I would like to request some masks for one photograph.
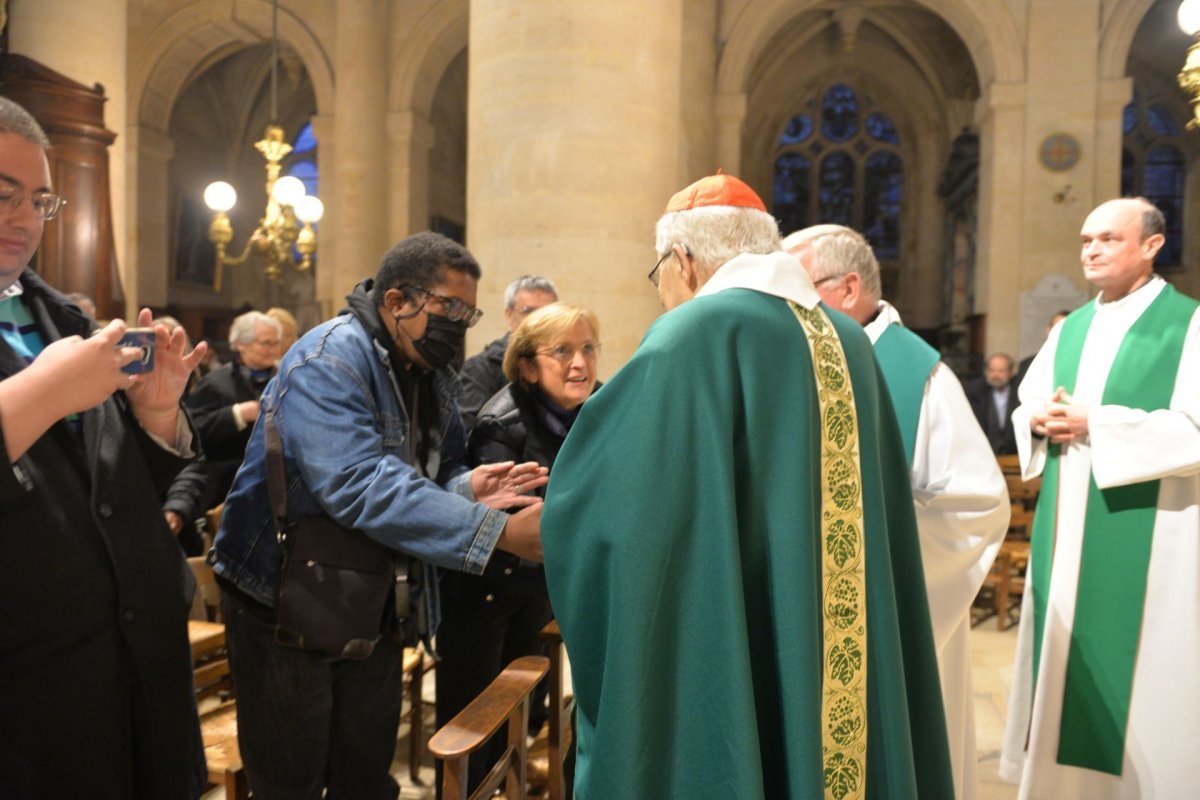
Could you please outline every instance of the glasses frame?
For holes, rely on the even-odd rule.
[[[46,191],[36,191],[32,193],[27,193],[14,187],[2,187],[0,191],[0,217],[6,218],[14,215],[24,202],[29,199],[37,217],[44,222],[50,221],[57,217],[67,202],[61,195]],[[39,211],[37,204],[39,200],[50,203],[50,209],[45,212]],[[6,189],[11,189],[12,194],[5,198],[4,193]]]
[[[647,276],[652,285],[657,289],[660,282],[660,271],[663,264],[666,260],[674,254],[673,246],[669,251],[661,256]]]
[[[816,288],[827,282],[845,279],[849,273],[845,273],[847,274],[833,275],[826,276],[813,282],[813,287]]]
[[[578,348],[559,345],[552,348],[539,348],[535,350],[535,354],[543,355],[552,359],[564,366],[569,365],[574,358],[576,353],[580,352],[587,361],[598,359],[602,347],[602,343],[586,343]],[[553,351],[560,348],[566,348],[570,351],[565,356],[556,354]],[[590,355],[584,349],[589,347],[593,349]]]
[[[469,328],[474,326],[484,314],[482,310],[470,305],[459,299],[445,296],[426,288],[413,284],[407,284],[402,288],[423,293],[427,297],[421,304],[417,311],[423,310],[430,297],[434,298],[442,303],[446,309],[446,315],[451,321],[462,322]]]

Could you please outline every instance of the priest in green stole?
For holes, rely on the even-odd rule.
[[[871,347],[857,323],[822,306],[810,281],[780,246],[776,224],[752,190],[733,176],[717,175],[697,182],[673,197],[657,229],[658,263],[650,275],[668,312],[653,325],[632,359],[585,405],[561,451],[548,489],[542,524],[547,580],[572,667],[577,703],[578,757],[575,790],[581,800],[721,798],[725,800],[949,798],[953,792],[932,633],[907,475],[891,466],[903,462],[903,446]]]
[[[1164,216],[1141,198],[1105,202],[1088,216],[1081,231],[1083,274],[1101,293],[1054,328],[1022,384],[1014,421],[1024,477],[1043,476],[1042,489],[1034,521],[1032,549],[1002,769],[1005,777],[1020,780],[1022,798],[1154,799],[1195,798],[1200,789],[1200,460],[1200,305],[1152,274],[1152,261],[1164,242]]]
[[[1005,482],[988,440],[953,372],[940,361],[939,353],[903,325],[896,309],[882,298],[879,266],[869,244],[859,233],[840,225],[817,225],[788,235],[782,245],[804,265],[824,303],[862,324],[875,349],[898,419],[911,482],[940,675],[957,800],[975,800],[980,793],[975,738],[974,701],[970,643],[971,607],[1009,526],[1010,508]]]

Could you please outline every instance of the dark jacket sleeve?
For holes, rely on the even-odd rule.
[[[173,511],[181,516],[187,525],[191,523],[207,510],[201,507],[206,488],[206,473],[204,461],[197,461],[190,464],[180,471],[167,490],[163,506],[163,511]]]
[[[243,434],[238,429],[234,420],[231,407],[234,401],[230,399],[230,392],[217,385],[220,380],[220,373],[214,372],[200,381],[186,401],[186,405],[192,416],[196,428],[207,450],[217,449],[234,441]]]
[[[487,415],[479,417],[469,440],[469,462],[474,465],[510,461],[524,462],[524,428],[515,412],[512,416],[498,417]]]

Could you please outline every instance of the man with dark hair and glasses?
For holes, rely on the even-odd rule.
[[[476,416],[483,405],[508,383],[503,370],[503,360],[511,335],[525,318],[534,311],[559,300],[557,290],[551,279],[537,275],[524,275],[511,282],[506,289],[504,313],[507,329],[503,336],[491,342],[479,353],[466,360],[460,372],[462,390],[459,400],[464,424],[469,431],[473,428]]]
[[[33,118],[17,104],[0,96],[0,620],[0,794],[7,799],[86,797],[188,800],[198,796],[205,782],[187,630],[190,575],[157,500],[192,453],[193,433],[178,403],[190,372],[203,355],[203,345],[184,357],[184,334],[156,325],[154,369],[134,378],[121,368],[141,356],[141,349],[116,346],[127,326],[119,319],[98,330],[94,320],[28,268],[46,225],[64,204],[54,192],[45,151],[50,144]],[[150,326],[151,312],[143,309],[138,324]]]
[[[438,568],[481,574],[497,548],[540,562],[540,500],[532,493],[546,483],[546,470],[533,462],[466,467],[466,437],[455,400],[456,378],[449,365],[467,330],[482,314],[474,307],[480,268],[467,250],[439,233],[420,233],[403,240],[385,255],[375,279],[362,281],[349,296],[346,311],[307,333],[291,347],[262,396],[262,411],[226,504],[211,559],[218,577],[238,698],[238,743],[254,793],[264,798],[320,797],[395,798],[399,789],[390,774],[400,714],[402,643],[388,634],[398,627],[395,613],[380,621],[381,639],[366,659],[350,660],[283,646],[274,640],[275,602],[281,555],[268,491],[263,418],[270,413],[283,444],[289,520],[319,513],[414,560],[424,591],[411,597],[414,619],[426,621],[418,632],[427,643],[439,623]],[[512,515],[499,509],[523,508]]]

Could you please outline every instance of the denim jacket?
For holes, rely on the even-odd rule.
[[[355,529],[400,552],[419,558],[425,564],[426,608],[432,634],[440,617],[436,567],[482,574],[507,519],[506,513],[475,503],[466,462],[466,439],[456,404],[458,382],[451,369],[440,370],[434,381],[439,402],[440,448],[433,448],[432,461],[440,457],[435,480],[424,478],[409,464],[409,420],[398,393],[387,352],[351,314],[334,318],[309,332],[288,352],[261,398],[261,412],[224,508],[220,529],[209,557],[216,573],[258,602],[273,606],[281,555],[267,492],[263,420],[271,409],[284,447],[289,519],[322,511],[345,527]]]

